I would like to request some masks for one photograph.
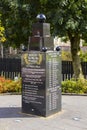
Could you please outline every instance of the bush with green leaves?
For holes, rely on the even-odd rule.
[[[80,55],[80,57],[82,62],[87,62],[87,52],[82,52],[81,50]]]
[[[62,60],[65,61],[72,61],[72,59],[71,52],[69,51],[62,51]],[[80,52],[80,56],[81,62],[87,62],[87,52],[81,51]]]
[[[65,61],[72,61],[71,52],[69,51],[62,51],[62,60]]]
[[[86,93],[87,95],[87,80],[85,79],[79,79],[76,81],[72,79],[70,80],[62,81],[62,93],[72,93],[81,94],[85,94]]]

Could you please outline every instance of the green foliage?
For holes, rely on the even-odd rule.
[[[82,52],[81,50],[80,55],[80,57],[82,62],[87,62],[87,52]]]
[[[17,46],[19,46],[21,44],[27,44],[28,40],[28,36],[30,35],[31,31],[31,27],[32,23],[36,21],[36,15],[39,13],[45,13],[47,18],[47,22],[50,22],[51,24],[51,31],[52,31],[54,35],[65,36],[69,35],[68,34],[68,31],[73,34],[77,33],[81,34],[81,37],[85,39],[87,39],[87,36],[85,36],[87,33],[87,5],[87,1],[85,0],[75,1],[77,0],[60,0],[62,1],[56,0],[51,0],[53,1],[47,0],[1,0],[0,3],[0,12],[2,13],[2,17],[3,25],[5,26],[6,30],[6,36],[8,43],[13,44],[14,44]]]
[[[80,39],[85,39],[83,40],[87,41],[87,1],[85,0],[60,0],[62,1],[56,0],[1,0],[0,3],[0,11],[2,14],[2,18],[3,24],[6,30],[6,38],[8,43],[14,46],[20,46],[20,44],[28,44],[28,38],[31,33],[31,26],[33,22],[36,22],[36,17],[38,13],[43,13],[45,14],[47,18],[47,22],[51,23],[51,33],[55,36],[64,37],[68,37],[69,41],[70,40],[71,45],[72,61],[77,64],[73,64],[76,65],[78,64],[76,63],[77,61],[79,65],[75,67],[73,65],[74,74],[78,77],[81,72],[81,68],[79,68],[80,65],[78,53],[80,50],[80,46],[79,48],[80,43]],[[75,68],[77,67],[79,73],[77,76],[75,70]],[[74,58],[76,57],[77,59]]]
[[[2,14],[2,20],[3,24],[5,27],[7,43],[13,46],[17,46],[17,47],[21,45],[19,44],[27,44],[28,42],[28,36],[30,35],[31,29],[31,25],[32,21],[31,20],[31,16],[29,14],[30,11],[28,10],[30,10],[29,5],[25,4],[24,5],[22,0],[21,1],[13,0],[2,0],[1,2],[0,0],[0,5],[2,5],[1,9],[0,7],[0,11]]]
[[[70,51],[62,51],[62,60],[65,61],[72,61],[72,59]]]
[[[82,39],[87,40],[87,2],[84,0],[60,0],[62,1],[56,0],[51,0],[53,1],[47,0],[45,4],[47,17],[49,21],[50,22],[51,22],[52,29],[51,30],[54,36],[56,35],[60,37],[68,37],[70,41],[71,46],[72,62],[74,63],[73,65],[73,69],[75,77],[78,79],[82,74],[81,64],[79,56],[80,46],[80,39]],[[78,63],[78,67],[77,65]],[[80,73],[77,73],[78,72]]]
[[[62,92],[65,93],[71,93],[82,94],[87,93],[87,80],[85,79],[79,79],[76,81],[72,79],[70,80],[62,81]]]
[[[72,61],[71,51],[70,53],[70,51],[62,51],[62,55],[61,56],[63,61]],[[81,62],[87,62],[87,52],[80,51],[80,56]]]
[[[87,46],[87,41],[85,42],[83,42],[83,46]],[[87,38],[87,37],[86,36],[86,38]]]
[[[2,27],[1,17],[1,13],[0,15],[0,43],[2,43],[6,41],[5,34],[5,30],[3,26]]]
[[[82,34],[82,38],[87,32],[87,14],[86,16],[87,10],[87,5],[85,0],[75,1],[77,0],[60,0],[62,1],[56,0],[52,0],[54,1],[47,0],[46,6],[47,12],[48,17],[50,21],[54,27],[54,34],[57,35],[59,34],[61,36],[67,36],[68,31],[70,31],[71,34],[73,34],[77,33]]]

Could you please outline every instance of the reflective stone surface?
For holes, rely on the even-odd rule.
[[[48,23],[36,23],[32,25],[32,36],[37,36],[48,37],[49,36],[50,38],[50,24]]]
[[[61,63],[60,56],[59,52],[55,51],[40,52],[38,51],[29,51],[31,52],[25,53],[22,56],[22,112],[32,114],[43,116],[48,116],[53,114],[61,110]]]
[[[50,36],[50,24],[48,23],[35,23],[34,25],[33,23],[32,30],[32,35],[29,39],[29,50],[34,50],[41,51],[43,47],[47,47],[49,51],[50,50],[54,50],[53,37]]]
[[[53,50],[54,48],[53,41],[53,37],[43,37],[45,38],[41,37],[30,37],[30,47],[29,45],[30,50],[38,50],[36,51],[42,50],[43,47],[47,47],[48,50]]]

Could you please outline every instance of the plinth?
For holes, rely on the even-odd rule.
[[[61,63],[60,52],[54,51],[50,50],[52,51],[43,52],[39,51],[33,51],[25,52],[22,56],[22,112],[25,113],[37,115],[41,116],[45,116],[46,117],[53,114],[58,112],[61,111]]]

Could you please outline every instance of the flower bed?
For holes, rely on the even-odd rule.
[[[16,80],[6,79],[4,77],[0,77],[0,93],[13,92],[21,92],[21,79],[20,78]]]

